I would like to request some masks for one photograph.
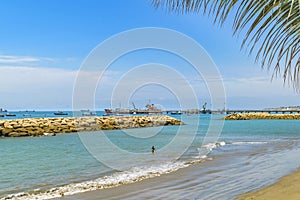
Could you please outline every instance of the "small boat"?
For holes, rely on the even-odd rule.
[[[15,116],[16,116],[16,114],[6,113],[6,116],[10,117]]]
[[[182,114],[181,111],[173,111],[169,114],[174,115],[181,115]]]
[[[4,117],[4,115],[2,114],[0,114],[0,117]]]
[[[54,115],[68,115],[68,113],[60,111],[56,111],[58,112],[54,112]]]
[[[83,111],[82,116],[96,116],[96,113],[94,112],[89,111],[88,112],[84,112]]]
[[[106,109],[104,110],[106,115],[107,114],[110,115],[108,114],[113,114],[113,113],[112,109]]]
[[[93,112],[88,109],[84,110],[80,110],[83,117],[84,116],[96,116],[97,115],[96,112]]]
[[[48,133],[46,132],[42,134],[45,136],[56,136],[56,133]]]

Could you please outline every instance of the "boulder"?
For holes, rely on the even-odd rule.
[[[3,129],[2,130],[2,135],[4,136],[8,136],[9,134],[9,133],[13,132],[13,128],[5,128]]]
[[[179,125],[184,123],[174,118],[167,116],[119,116],[117,117],[99,117],[67,118],[39,118],[12,120],[0,120],[0,136],[20,137],[21,136],[32,136],[49,135],[59,133],[67,133],[83,131],[111,130],[119,129],[136,128],[153,126],[174,125]]]

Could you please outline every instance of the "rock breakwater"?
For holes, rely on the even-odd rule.
[[[236,114],[231,114],[227,116],[226,116],[222,119],[229,120],[243,120],[260,119],[265,119],[272,120],[270,119],[279,120],[300,120],[300,114],[278,114],[260,113],[234,113]]]
[[[53,135],[57,133],[66,133],[87,131],[108,130],[135,128],[158,126],[177,125],[183,124],[181,121],[169,116],[113,116],[111,117],[92,117],[70,118],[33,118],[10,120],[0,120],[0,136],[5,137],[37,136],[46,135]]]

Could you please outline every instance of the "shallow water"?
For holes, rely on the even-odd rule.
[[[238,194],[259,188],[275,182],[278,178],[295,170],[300,164],[298,157],[300,150],[299,138],[300,123],[296,120],[260,120],[238,121],[226,121],[218,141],[203,144],[203,139],[212,121],[220,124],[222,115],[213,116],[207,115],[192,115],[190,116],[178,116],[187,124],[180,127],[174,126],[159,128],[148,128],[84,133],[80,134],[62,134],[55,137],[5,138],[0,139],[0,155],[1,159],[0,172],[0,198],[15,193],[28,192],[33,195],[21,194],[19,198],[30,199],[34,197],[42,199],[60,196],[62,192],[66,195],[108,187],[126,184],[172,172],[186,168],[196,168],[196,170],[186,170],[174,181],[162,182],[154,188],[144,189],[141,193],[121,198],[149,198],[155,194],[158,200],[162,198],[171,199],[232,199]],[[150,152],[152,144],[157,148],[154,155]],[[105,139],[111,142],[112,146],[106,145]],[[212,134],[212,139],[219,134]]]

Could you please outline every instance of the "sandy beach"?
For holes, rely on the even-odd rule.
[[[192,171],[196,170],[197,166],[192,166],[191,168],[183,169],[173,174],[165,175],[161,177],[157,178],[149,179],[139,182],[133,184],[125,185],[120,187],[103,190],[99,190],[91,192],[83,193],[71,196],[67,196],[58,199],[63,200],[78,200],[80,199],[91,200],[99,198],[104,199],[120,199],[118,198],[134,199],[141,196],[143,199],[144,197],[151,198],[151,193],[149,190],[153,192],[153,198],[158,197],[158,188],[164,186],[160,184],[163,182],[174,181],[174,179],[187,171]],[[300,200],[300,167],[297,171],[280,179],[280,181],[266,188],[259,190],[255,192],[246,193],[237,197],[237,200],[296,200]],[[148,190],[145,195],[145,188]],[[144,195],[141,195],[142,192]]]
[[[184,199],[182,198],[191,199],[198,198],[200,199],[207,195],[207,193],[219,193],[218,189],[214,188],[207,188],[204,186],[199,187],[198,183],[203,181],[204,184],[217,177],[213,175],[215,172],[215,166],[219,165],[225,161],[219,160],[218,162],[214,161],[193,165],[187,168],[184,168],[172,173],[134,183],[108,189],[92,191],[69,196],[65,196],[61,198],[57,198],[57,200],[75,200],[114,199]],[[256,192],[247,193],[234,197],[238,200],[290,200],[300,200],[300,167],[297,171],[280,179],[278,182],[266,188],[259,190]],[[237,194],[247,190],[247,188],[236,188]],[[233,198],[228,196],[228,194],[223,194],[221,198],[229,199]],[[196,189],[199,194],[195,193],[195,191],[189,194],[187,191]],[[183,190],[181,186],[185,186],[187,190]],[[191,174],[194,176],[186,176],[186,174]],[[212,199],[215,199],[212,194]]]
[[[253,192],[247,193],[242,195],[237,198],[239,200],[284,200],[300,200],[300,167],[297,171],[280,179],[278,182],[270,186],[260,190]]]
[[[113,200],[122,199],[132,200],[137,199],[178,199],[186,195],[184,191],[179,189],[182,183],[189,183],[195,181],[199,177],[205,176],[200,169],[205,169],[206,173],[210,172],[209,166],[211,166],[209,161],[200,165],[193,165],[189,167],[181,169],[175,172],[167,174],[157,177],[148,179],[130,184],[126,184],[121,186],[106,189],[102,189],[89,192],[81,193],[69,196],[64,196],[60,198],[56,198],[56,200],[84,200],[107,199]],[[186,174],[195,174],[194,178],[188,177],[187,178]],[[191,189],[195,185],[190,185]],[[169,190],[164,190],[167,188]]]

